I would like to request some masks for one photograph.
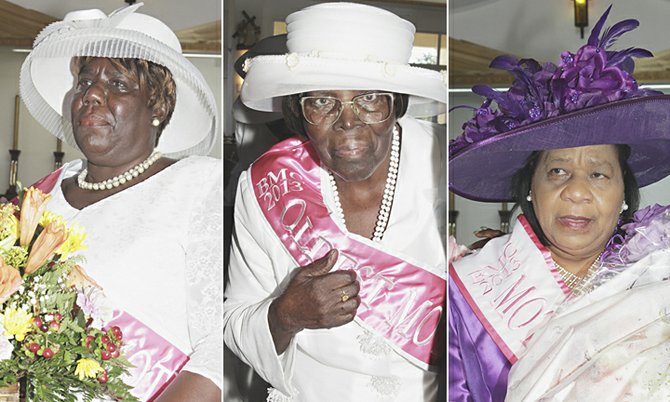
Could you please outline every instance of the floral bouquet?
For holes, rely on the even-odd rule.
[[[79,267],[82,257],[71,257],[70,254],[84,247],[85,232],[79,227],[66,225],[61,217],[46,210],[46,204],[51,197],[34,188],[30,188],[19,195],[20,208],[10,203],[0,204],[0,387],[13,387],[20,382],[25,383],[28,400],[65,401],[90,400],[97,397],[108,397],[125,400],[137,400],[129,393],[130,387],[120,379],[131,365],[122,354],[123,334],[119,327],[103,328],[101,324],[112,316],[101,288]]]

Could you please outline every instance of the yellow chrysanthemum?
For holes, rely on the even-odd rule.
[[[65,226],[65,222],[64,222],[62,217],[61,216],[51,212],[49,210],[45,210],[40,218],[39,223],[40,226],[45,227],[52,222],[56,222],[59,226]]]
[[[24,267],[27,261],[28,253],[26,247],[16,246],[12,246],[4,249],[0,246],[0,254],[4,259],[6,264],[12,266],[16,268]]]
[[[82,226],[74,225],[67,229],[68,235],[66,240],[56,252],[61,255],[60,260],[64,261],[68,258],[69,254],[73,253],[79,250],[87,248],[83,243],[87,235]]]
[[[0,204],[0,241],[10,237],[15,241],[19,235],[19,229],[18,220],[15,216],[16,207],[12,204]]]
[[[97,374],[103,371],[103,370],[99,363],[95,360],[87,358],[83,358],[78,361],[77,366],[75,370],[75,373],[79,378],[82,382],[86,377],[91,378],[96,378]]]
[[[27,311],[10,307],[6,309],[3,315],[0,315],[2,321],[5,329],[4,336],[11,338],[13,336],[16,340],[20,342],[24,340],[26,333],[28,333],[32,327],[33,316]]]

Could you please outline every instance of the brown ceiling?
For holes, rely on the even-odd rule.
[[[29,10],[4,0],[0,0],[0,45],[7,46],[23,47],[28,48],[32,46],[33,39],[48,24],[55,21],[56,19],[48,15],[33,10]]]
[[[463,40],[449,38],[449,79],[450,87],[457,88],[468,88],[476,84],[484,84],[494,86],[508,86],[511,82],[511,75],[506,72],[489,68],[489,63],[497,56],[506,53],[499,50],[489,48]],[[656,52],[655,57],[636,60],[635,76],[640,84],[670,84],[670,49],[662,52]]]
[[[32,10],[21,7],[5,0],[0,0],[0,46],[8,46],[26,48],[30,48],[35,37],[45,26],[57,20],[54,17]],[[219,54],[221,50],[221,20],[177,31],[176,33],[180,40],[184,52],[191,52]]]
[[[212,53],[217,54],[221,54],[221,20],[212,22],[177,31],[175,31],[180,41],[184,52]]]

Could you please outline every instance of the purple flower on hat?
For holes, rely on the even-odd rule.
[[[560,104],[563,111],[569,112],[625,98],[638,90],[636,82],[632,80],[629,74],[617,66],[608,65],[607,53],[594,46],[585,45],[573,56],[565,52],[553,78],[554,81],[561,82],[555,87],[562,88],[563,94],[558,97],[564,101]]]
[[[450,142],[449,151],[452,156],[471,144],[532,123],[586,108],[628,98],[660,94],[656,91],[638,89],[636,80],[631,76],[634,66],[633,57],[652,57],[651,53],[645,49],[631,48],[620,51],[607,50],[621,35],[636,28],[640,23],[633,19],[621,21],[604,31],[601,38],[600,33],[611,8],[610,6],[595,25],[587,43],[574,54],[565,50],[561,55],[559,64],[547,63],[543,65],[532,59],[517,59],[511,56],[498,56],[491,62],[490,67],[509,71],[515,78],[508,92],[499,92],[486,85],[477,85],[472,88],[473,92],[486,98],[481,107],[475,109],[474,117],[463,125],[463,134]],[[490,108],[495,101],[498,111]]]
[[[494,121],[499,117],[502,116],[501,112],[492,110],[490,107],[483,105],[482,107],[474,109],[474,118],[464,123],[463,128],[463,134],[451,142],[450,149],[462,149],[470,144],[475,143],[496,134],[498,130],[490,123]]]

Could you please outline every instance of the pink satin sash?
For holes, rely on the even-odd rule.
[[[256,161],[251,167],[251,177],[256,197],[262,213],[285,248],[301,267],[323,256],[332,248],[339,250],[339,257],[334,269],[351,269],[357,272],[361,287],[360,294],[361,302],[356,319],[358,323],[386,339],[390,346],[414,364],[424,369],[435,366],[444,352],[443,325],[438,325],[445,305],[446,283],[444,278],[426,269],[381,250],[370,242],[363,242],[350,237],[333,221],[321,195],[319,159],[310,143],[291,138],[278,144]]]
[[[492,240],[474,256],[454,262],[450,265],[450,276],[473,311],[496,344],[512,364],[516,363],[519,353],[525,349],[539,323],[549,316],[570,291],[564,283],[553,263],[550,252],[539,241],[524,216],[520,215],[511,236]]]
[[[131,393],[141,401],[154,401],[176,376],[189,359],[187,355],[134,317],[126,312],[115,310],[112,319],[105,326],[105,330],[114,326],[119,326],[123,333],[123,353],[134,367],[129,369],[129,375],[123,379],[129,385],[133,387]]]

